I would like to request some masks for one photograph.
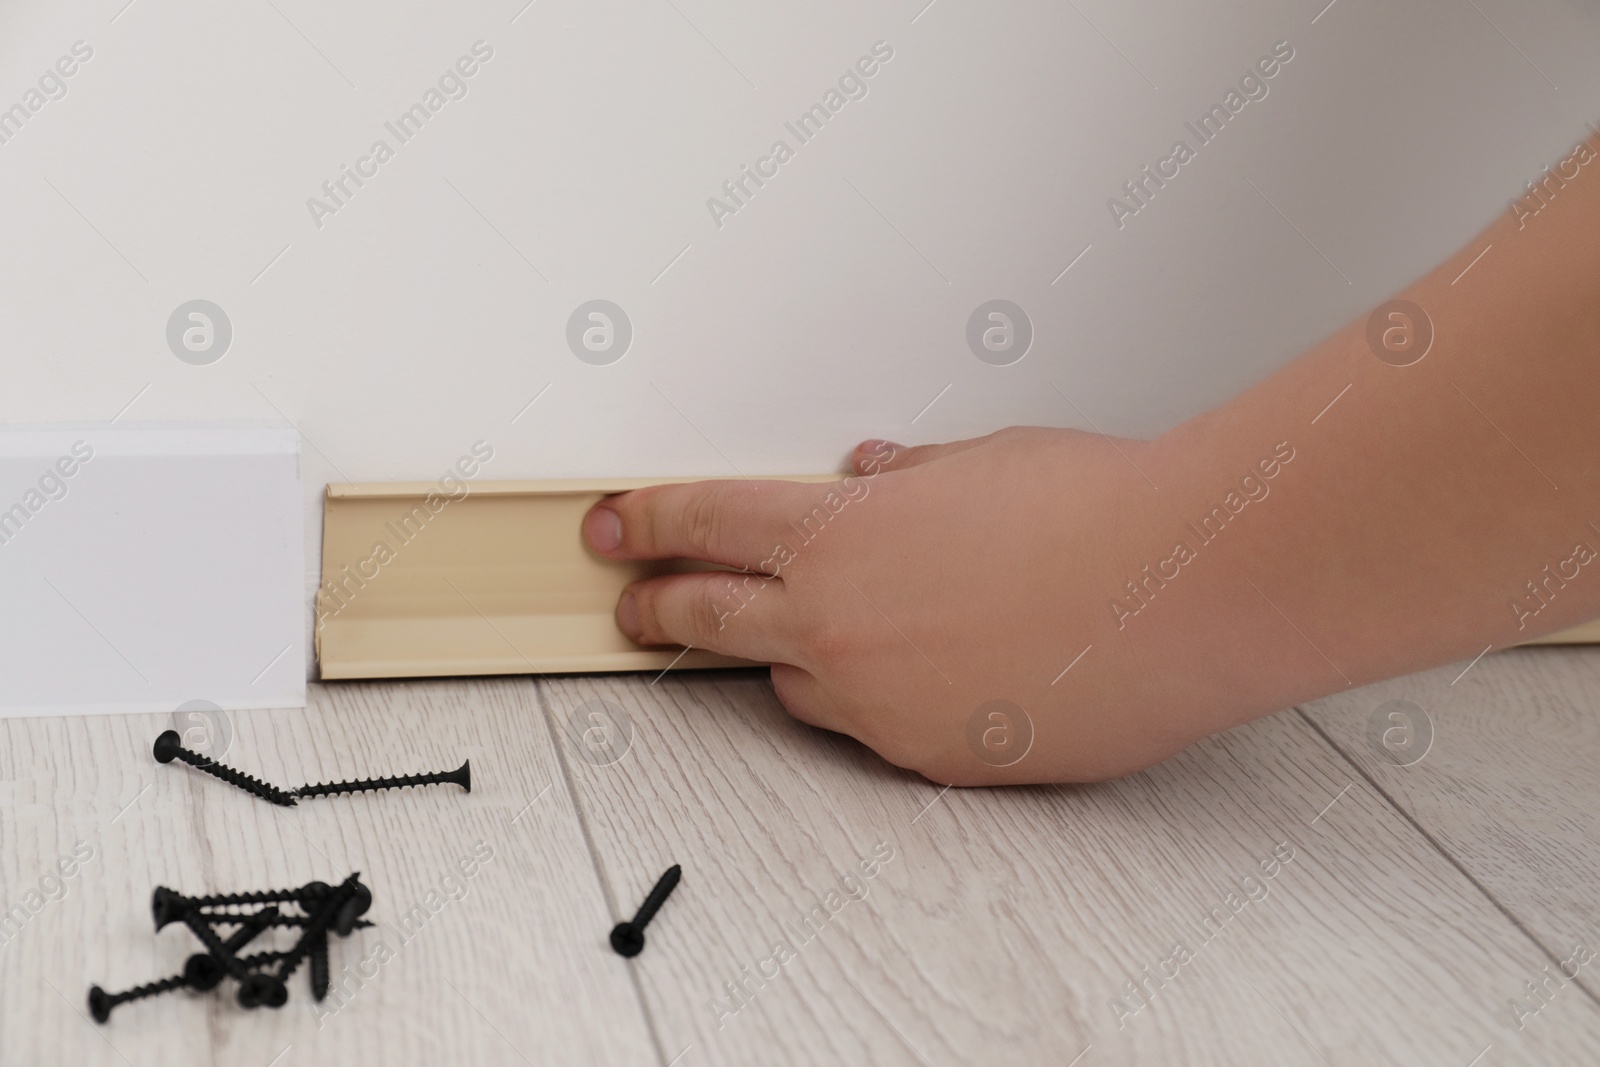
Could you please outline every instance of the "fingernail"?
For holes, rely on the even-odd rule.
[[[904,447],[891,441],[875,439],[863,442],[859,447],[860,450],[877,455],[887,452],[892,453]]]
[[[600,552],[607,552],[616,550],[622,543],[622,529],[620,517],[615,511],[604,507],[595,507],[589,514],[584,523],[584,535],[591,547]]]
[[[635,594],[631,592],[626,592],[621,599],[617,611],[617,621],[620,629],[631,639],[637,640],[641,629]]]

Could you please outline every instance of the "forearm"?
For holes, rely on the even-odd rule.
[[[1352,323],[1295,363],[1222,408],[1184,425],[1155,444],[1153,458],[1189,514],[1198,514],[1279,442],[1289,442],[1296,455],[1270,482],[1271,496],[1249,505],[1214,544],[1219,562],[1196,609],[1215,613],[1223,604],[1255,654],[1239,667],[1259,667],[1265,689],[1251,698],[1284,702],[1527,640],[1600,614],[1600,357],[1600,161],[1592,161],[1552,194],[1538,215],[1514,220],[1510,212],[1435,271],[1399,296],[1424,309],[1435,335],[1426,356],[1410,366],[1393,366],[1373,354],[1366,319]]]

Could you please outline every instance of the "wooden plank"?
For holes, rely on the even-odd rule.
[[[1464,663],[1370,686],[1308,705],[1303,712],[1401,808],[1424,828],[1560,962],[1579,943],[1600,954],[1600,778],[1594,766],[1600,746],[1600,655],[1588,649],[1540,648],[1491,653],[1472,665]],[[1431,724],[1431,746],[1423,750],[1417,737],[1418,712]],[[1592,971],[1578,976],[1577,985],[1600,991]],[[1582,991],[1564,991],[1558,996],[1578,998]]]
[[[706,651],[646,649],[632,642],[614,623],[615,606],[624,586],[648,576],[710,567],[695,561],[623,561],[602,559],[587,548],[581,536],[582,519],[607,493],[667,484],[667,478],[469,482],[477,463],[465,458],[445,483],[369,483],[328,485],[324,510],[321,584],[317,596],[316,650],[322,679],[425,677],[579,671],[632,671],[750,665],[748,661]],[[788,476],[783,480],[809,482],[836,481],[838,475]]]
[[[1600,620],[1581,624],[1566,630],[1527,642],[1528,645],[1579,645],[1600,643]]]
[[[149,745],[171,716],[0,722],[6,801],[0,866],[9,903],[77,840],[92,842],[95,853],[62,898],[31,918],[0,959],[0,1063],[265,1064],[639,1062],[657,1059],[634,985],[605,942],[609,915],[560,768],[527,679],[315,686],[305,711],[231,713],[234,740],[226,762],[283,785],[456,767],[471,757],[474,792],[443,786],[308,800],[295,809],[277,809],[186,767],[155,765]],[[370,917],[382,925],[330,946],[335,992],[321,1006],[311,999],[303,969],[283,1010],[243,1011],[226,995],[177,993],[119,1008],[104,1028],[80,1015],[90,981],[115,990],[176,972],[195,944],[180,928],[152,934],[147,901],[155,883],[191,892],[274,887],[340,878],[357,869],[375,893]]]
[[[1542,951],[1294,714],[1278,716],[1209,740],[1161,766],[1121,782],[1089,787],[946,791],[886,765],[856,743],[790,721],[756,671],[709,676],[573,678],[540,683],[541,697],[561,744],[615,915],[627,914],[666,866],[683,863],[684,881],[651,928],[635,968],[662,1047],[679,1064],[811,1063],[1290,1064],[1421,1062],[1464,1065],[1491,1048],[1494,1063],[1578,1062],[1580,1050],[1600,1046],[1600,1009],[1580,994],[1558,1000],[1525,1032],[1514,1029],[1504,1005],[1547,961]],[[616,760],[597,700],[607,701],[631,720],[631,742]],[[1276,847],[1291,858],[1264,874]]]

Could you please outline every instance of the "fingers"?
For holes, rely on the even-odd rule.
[[[684,483],[646,488],[608,497],[590,510],[583,523],[584,540],[600,555],[614,559],[656,559],[687,558],[771,573],[775,568],[761,564],[772,556],[776,544],[792,536],[786,523],[789,515],[806,513],[810,506],[798,507],[803,484],[776,480],[725,480]]]
[[[863,441],[852,453],[851,468],[857,475],[870,476],[889,470],[901,470],[975,447],[984,442],[985,438],[975,438],[955,442],[918,446],[906,446],[879,440]]]
[[[684,645],[762,662],[793,658],[795,641],[786,630],[785,589],[781,580],[761,578],[757,575],[714,571],[662,576],[635,583],[624,592],[617,609],[616,623],[631,640],[643,645]]]

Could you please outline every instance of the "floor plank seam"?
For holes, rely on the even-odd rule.
[[[1560,971],[1562,957],[1554,952],[1460,862],[1435,835],[1427,829],[1379,783],[1299,705],[1293,711],[1328,745],[1398,814],[1409,824],[1525,937]],[[1600,1008],[1600,998],[1582,979],[1582,975],[1566,979],[1583,991],[1596,1006]]]
[[[578,821],[584,843],[589,852],[596,878],[613,922],[621,921],[618,906],[605,873],[599,851],[594,841],[586,811],[578,796],[565,748],[555,726],[554,714],[546,698],[545,683],[530,677],[529,682],[534,688],[536,701],[557,757],[568,794]],[[635,966],[625,962],[638,1005],[647,1027],[661,1067],[670,1067],[663,1042]]]

